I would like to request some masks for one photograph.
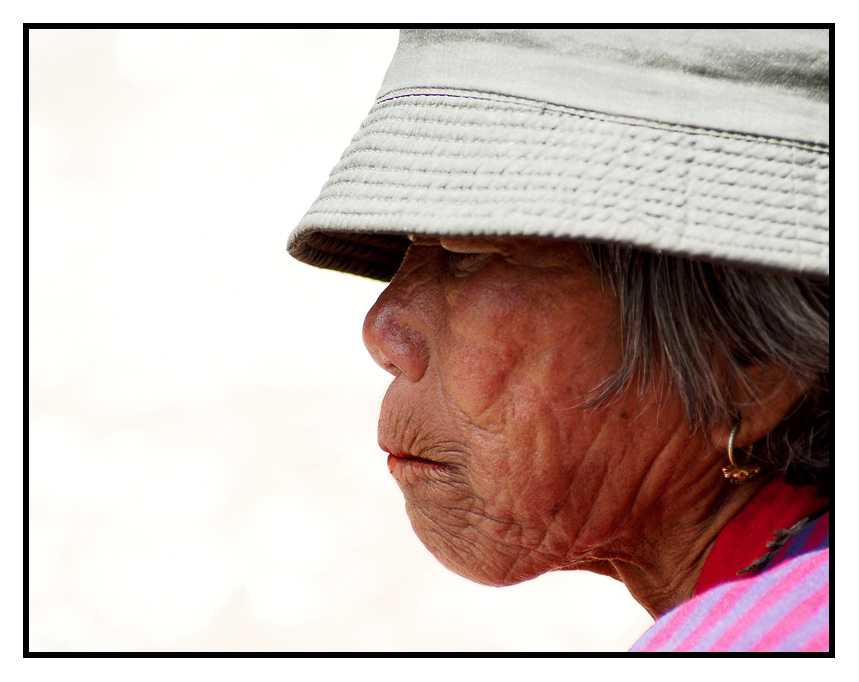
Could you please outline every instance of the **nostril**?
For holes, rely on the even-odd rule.
[[[383,369],[396,377],[403,373],[401,369],[396,364],[392,362],[384,355],[376,344],[371,344],[367,342],[367,334],[364,335],[365,344],[373,360]]]
[[[383,369],[396,377],[404,373],[397,365],[388,361],[384,359],[376,359],[377,364],[379,364]]]

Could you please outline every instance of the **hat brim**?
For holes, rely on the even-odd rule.
[[[390,94],[374,106],[310,209],[290,236],[288,251],[299,260],[314,265],[383,280],[393,277],[409,243],[405,235],[547,237],[617,243],[677,255],[823,278],[829,277],[829,151],[827,146],[661,124],[657,122],[616,117],[486,93],[429,90]]]

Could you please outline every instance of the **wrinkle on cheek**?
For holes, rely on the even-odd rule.
[[[469,429],[468,451],[481,452],[479,457],[470,457],[469,466],[446,473],[442,480],[429,481],[424,477],[418,477],[404,488],[407,510],[415,532],[427,548],[448,568],[475,581],[492,585],[517,583],[568,562],[566,554],[571,542],[568,531],[559,531],[557,527],[570,517],[557,509],[570,495],[562,489],[571,477],[560,463],[544,461],[539,452],[556,451],[563,447],[561,433],[555,428],[549,428],[551,411],[534,410],[532,405],[517,428],[500,434]],[[524,459],[515,457],[516,452],[533,452],[535,456]],[[525,390],[522,399],[531,404],[533,397]]]
[[[464,414],[473,420],[480,421],[488,420],[499,422],[504,420],[506,407],[498,402],[508,389],[512,373],[522,363],[524,343],[511,325],[511,312],[477,309],[451,319],[450,332],[439,352],[446,361],[442,363],[443,380],[450,396]]]
[[[511,368],[515,363],[510,353],[497,352],[493,353],[484,348],[474,348],[465,346],[456,363],[450,363],[444,370],[445,375],[456,379],[446,381],[445,393],[454,413],[461,413],[463,420],[477,427],[495,432],[502,428],[508,411],[507,404],[509,399],[502,399],[508,386]]]

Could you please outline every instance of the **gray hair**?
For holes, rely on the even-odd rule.
[[[601,405],[636,382],[642,391],[644,386],[675,389],[682,400],[691,428],[706,431],[738,423],[742,410],[760,394],[762,379],[753,369],[794,376],[809,387],[784,420],[755,446],[753,457],[793,484],[816,483],[827,495],[831,489],[830,450],[829,283],[801,277],[764,272],[610,245],[586,244],[586,251],[604,287],[611,289],[618,300],[623,359],[615,372],[595,390],[589,406]]]

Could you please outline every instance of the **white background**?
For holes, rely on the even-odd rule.
[[[501,590],[472,584],[441,567],[414,536],[376,440],[376,416],[389,376],[373,364],[360,339],[361,322],[384,284],[300,265],[285,252],[287,236],[314,198],[371,105],[397,43],[394,30],[37,30],[29,35],[29,651],[612,651],[628,649],[652,621],[618,582],[586,573],[557,573]]]

